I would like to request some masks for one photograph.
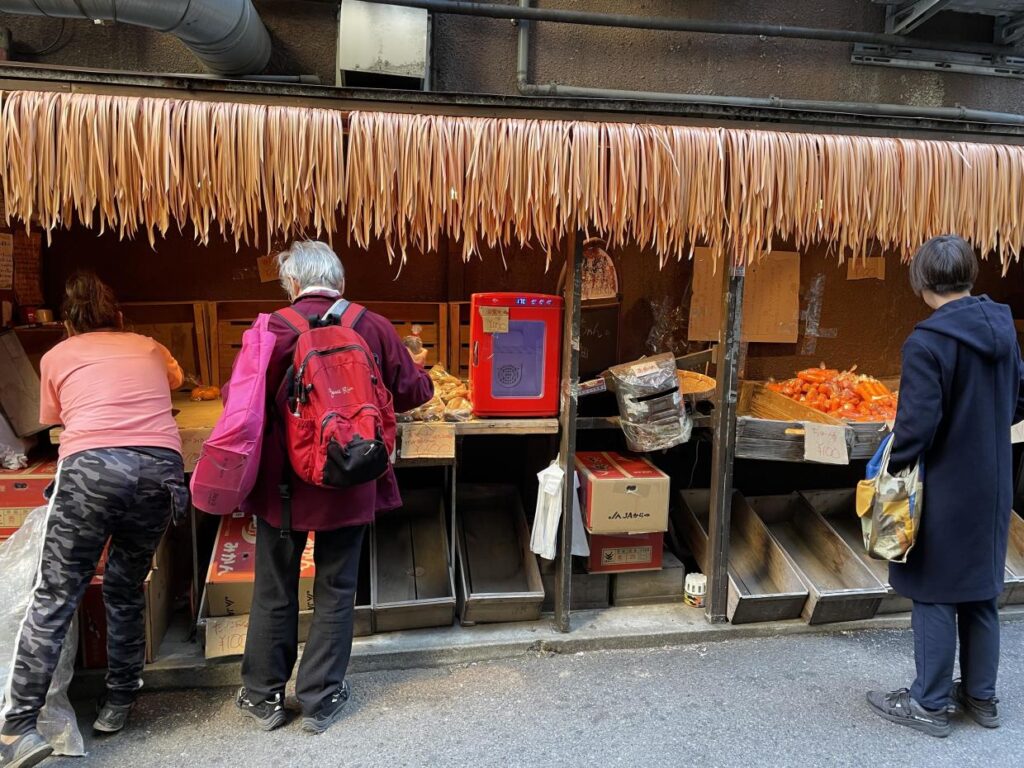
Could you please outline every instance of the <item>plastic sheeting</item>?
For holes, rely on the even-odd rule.
[[[31,512],[22,526],[10,539],[0,544],[0,614],[0,694],[5,699],[17,640],[33,591],[39,569],[47,518],[47,507],[40,507]],[[78,637],[76,620],[72,625],[64,642],[59,662],[43,709],[38,722],[38,730],[59,755],[80,756],[86,754],[74,711],[66,694],[73,676]]]
[[[615,392],[619,408],[620,424],[630,451],[647,452],[665,449],[689,441],[692,430],[692,421],[684,410],[674,354],[664,353],[612,367],[607,378],[611,389]]]

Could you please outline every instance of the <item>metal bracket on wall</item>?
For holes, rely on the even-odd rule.
[[[854,44],[851,61],[856,64],[981,75],[1015,78],[1024,78],[1024,57],[1014,56],[1000,57],[982,54],[959,53],[902,47],[894,48],[865,44]]]
[[[912,31],[952,4],[952,0],[908,0],[897,5],[889,5],[886,9],[886,15],[885,30],[887,34],[905,34]]]

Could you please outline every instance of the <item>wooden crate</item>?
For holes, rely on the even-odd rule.
[[[458,378],[466,379],[469,375],[470,349],[470,302],[449,302],[448,307],[450,349],[448,359],[450,366],[449,371]]]
[[[888,582],[889,566],[888,561],[872,558],[865,552],[861,523],[856,513],[855,500],[855,489],[842,489],[838,490],[804,491],[800,493],[815,511],[850,548],[865,566],[882,585],[886,592],[877,610],[877,614],[888,614],[909,612],[912,607],[912,600],[898,595]]]
[[[799,462],[804,460],[804,422],[811,422],[845,427],[849,457],[853,459],[866,459],[872,457],[887,431],[884,423],[846,423],[770,390],[762,382],[742,382],[737,409],[736,458]]]
[[[804,607],[803,616],[810,625],[864,619],[874,616],[887,591],[862,562],[854,551],[798,493],[781,496],[748,497],[748,501],[794,566],[808,588],[809,598]]]
[[[545,593],[536,557],[529,549],[530,535],[517,487],[506,485],[474,485],[462,484],[456,490],[458,502],[457,553],[460,618],[463,625],[491,622],[511,622],[540,619]]]
[[[1006,604],[1024,604],[1024,519],[1015,512],[1011,512],[1010,532],[1007,560],[1006,564],[1008,573],[1006,599]]]
[[[205,384],[212,381],[211,352],[206,312],[204,303],[188,302],[129,302],[121,305],[126,329],[152,338],[167,347],[187,375],[191,374]]]
[[[242,334],[251,326],[258,314],[275,312],[285,306],[285,301],[248,300],[244,301],[212,302],[207,305],[207,313],[211,330],[215,383],[220,385],[229,379],[234,361],[241,347]],[[413,325],[421,326],[421,338],[428,353],[426,362],[428,366],[439,362],[447,366],[448,360],[448,309],[446,303],[426,302],[359,302],[366,308],[383,316],[391,321],[399,336],[403,338],[411,334]]]
[[[665,551],[661,570],[629,573],[618,573],[613,576],[612,593],[612,603],[617,606],[632,606],[668,603],[682,603],[684,596],[685,566],[671,552]]]
[[[380,515],[372,528],[371,557],[371,595],[374,625],[379,632],[451,625],[454,619],[456,602],[452,573],[449,561],[445,511],[440,489],[405,491],[403,509]]]
[[[570,611],[602,609],[609,607],[611,574],[589,573],[581,566],[577,566],[574,560],[574,565],[571,582]],[[555,561],[541,560],[541,576],[545,593],[544,602],[542,608],[543,612],[553,612],[557,586],[557,571]]]
[[[733,496],[732,504],[728,572],[729,581],[727,615],[733,624],[793,619],[799,617],[808,598],[808,590],[790,561],[742,496],[737,491]],[[680,509],[672,514],[675,528],[681,531],[702,572],[708,573],[708,537],[710,510],[710,493],[706,489],[680,492]]]

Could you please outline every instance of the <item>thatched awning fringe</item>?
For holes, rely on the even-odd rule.
[[[965,236],[984,254],[997,253],[1006,269],[1024,245],[1024,148],[1015,146],[670,126],[350,112],[318,109],[151,98],[20,91],[4,94],[0,124],[0,168],[7,220],[34,221],[47,232],[76,222],[132,238],[144,232],[152,244],[173,225],[192,226],[200,243],[217,231],[241,244],[301,235],[344,236],[362,247],[383,239],[393,257],[436,250],[444,237],[461,243],[465,259],[485,248],[539,245],[550,253],[568,232],[579,230],[606,237],[612,246],[631,240],[667,259],[688,257],[697,243],[742,262],[755,261],[779,239],[801,248],[826,242],[843,258],[891,248],[908,258],[926,238],[949,231]]]

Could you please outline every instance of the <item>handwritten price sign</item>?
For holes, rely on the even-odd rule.
[[[849,465],[849,455],[846,440],[846,430],[845,426],[823,424],[808,422],[804,424],[805,433],[804,450],[804,461],[827,464],[844,465]]]

